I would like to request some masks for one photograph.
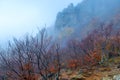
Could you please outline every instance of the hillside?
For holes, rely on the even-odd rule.
[[[88,70],[84,68],[83,69],[73,70],[69,70],[71,69],[64,71],[64,70],[60,73],[62,73],[61,76],[62,79],[60,80],[119,80],[120,78],[120,70],[119,72],[120,68],[120,67],[117,66],[120,66],[120,57],[117,57],[109,59],[107,64],[110,66],[103,66],[105,67],[101,66],[95,66],[91,69],[88,69]]]
[[[120,15],[119,8],[120,0],[85,0],[82,2],[75,6],[72,4],[69,5],[67,9],[66,7],[62,12],[58,13],[55,25],[56,32],[54,32],[51,28],[38,30],[37,34],[35,36],[31,35],[27,35],[20,39],[14,38],[13,37],[13,41],[9,41],[8,48],[4,49],[6,50],[1,49],[0,52],[0,80],[120,80]]]
[[[98,27],[99,25],[97,24],[102,23],[106,23],[114,20],[114,19],[119,17],[120,13],[120,0],[83,0],[83,2],[78,4],[74,6],[73,4],[70,4],[67,8],[63,9],[64,10],[58,13],[56,18],[55,25],[56,30],[60,31],[64,31],[64,27],[65,29],[69,27],[73,29],[74,30],[73,35],[84,36],[85,34],[94,29]],[[79,35],[78,34],[77,32],[79,32]]]

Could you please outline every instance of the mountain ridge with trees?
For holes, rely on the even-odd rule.
[[[10,41],[9,44],[8,48],[5,49],[0,51],[0,80],[106,80],[106,76],[107,76],[107,80],[114,80],[112,79],[118,80],[119,77],[120,79],[120,71],[119,73],[120,65],[120,16],[116,14],[114,19],[111,15],[111,18],[107,22],[103,20],[103,22],[102,22],[98,20],[88,22],[89,25],[92,26],[92,31],[87,25],[86,29],[88,29],[88,32],[82,28],[83,32],[87,33],[85,37],[85,35],[82,34],[81,36],[81,31],[78,29],[79,27],[73,25],[72,27],[70,26],[66,27],[62,26],[64,28],[60,30],[59,34],[58,35],[55,31],[54,34],[50,34],[50,30],[48,35],[46,28],[37,31],[39,32],[35,35],[37,36],[30,35],[26,35],[24,38],[20,39],[13,38],[13,41]],[[92,1],[95,1],[94,5],[97,1],[105,1],[105,0],[84,0],[84,2],[80,4],[81,7],[81,4],[88,6],[87,5],[88,2],[92,4],[93,4]],[[72,13],[71,11],[74,11],[74,7],[71,3],[68,10],[67,7],[64,12],[67,10],[67,12]],[[72,20],[73,19],[74,21],[74,17],[72,15],[70,22],[72,26]],[[110,0],[112,1],[109,0],[112,4],[115,0]],[[68,19],[66,19],[66,21],[70,19],[68,14]],[[62,19],[64,19],[64,15],[63,17],[59,16]],[[64,23],[68,24],[68,23],[63,20]],[[80,38],[82,35],[84,36],[84,38]],[[64,24],[60,22],[61,26],[62,25]],[[120,2],[120,0],[116,0],[116,1]],[[74,24],[78,24],[76,23],[73,22]],[[97,27],[98,28],[93,28],[93,27]],[[108,0],[106,0],[106,2],[108,2]],[[86,17],[85,20],[87,20]]]

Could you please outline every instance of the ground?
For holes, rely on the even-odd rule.
[[[61,73],[62,73],[61,76],[62,79],[60,80],[120,80],[120,67],[119,69],[120,61],[120,57],[117,57],[109,59],[107,63],[109,65],[105,66],[95,66],[90,70],[84,69],[80,70],[82,69],[76,70],[62,70]]]

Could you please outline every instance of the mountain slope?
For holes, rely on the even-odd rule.
[[[96,27],[98,27],[95,25],[99,23],[97,22],[102,22],[106,23],[114,19],[116,15],[118,15],[120,12],[120,0],[84,0],[83,2],[78,4],[79,5],[73,6],[75,5],[71,4],[61,12],[58,13],[56,18],[55,27],[58,31],[61,30],[62,30],[67,27],[72,27],[75,31],[73,32],[80,32],[81,36],[82,35],[85,33],[82,31],[87,31],[85,32],[86,34],[88,30],[89,31],[95,28]]]

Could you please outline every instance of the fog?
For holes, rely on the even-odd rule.
[[[41,28],[40,29],[46,26],[46,27],[53,26],[57,13],[66,7],[71,3],[73,3],[75,5],[83,0],[73,0],[75,1],[67,0],[52,0],[48,1],[48,0],[17,0],[0,0],[0,43],[3,47],[6,43],[7,45],[8,40],[12,40],[13,37],[19,38],[23,36],[28,33],[33,35],[36,34],[37,30],[37,27]]]

